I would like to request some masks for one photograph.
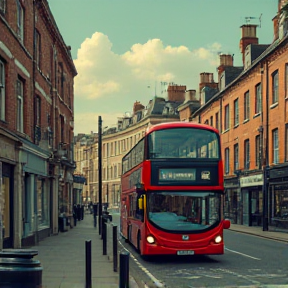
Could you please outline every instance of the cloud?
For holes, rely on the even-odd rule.
[[[184,46],[173,47],[168,45],[165,46],[160,39],[150,39],[145,44],[138,43],[133,45],[130,50],[120,55],[114,53],[112,49],[113,45],[107,36],[99,32],[95,32],[91,38],[86,38],[78,51],[76,60],[74,61],[78,74],[75,80],[75,133],[90,133],[90,129],[87,124],[86,119],[95,122],[95,115],[103,114],[103,119],[107,117],[107,122],[116,124],[117,118],[122,115],[127,111],[131,111],[135,101],[140,101],[143,105],[147,105],[150,99],[156,94],[162,97],[166,97],[165,91],[164,82],[170,83],[173,82],[179,85],[186,85],[188,89],[194,89],[198,90],[199,80],[199,74],[202,72],[213,72],[218,59],[216,51],[220,51],[221,47],[220,43],[214,43],[207,47],[200,47],[193,51]]]

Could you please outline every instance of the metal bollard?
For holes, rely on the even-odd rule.
[[[102,224],[102,231],[103,247],[103,255],[107,255],[107,226],[105,221],[103,221]]]
[[[119,277],[120,275],[119,282],[119,288],[129,288],[129,257],[130,253],[125,251],[120,253],[120,270]]]
[[[118,259],[117,246],[117,226],[113,226],[113,271],[116,272],[117,272]]]
[[[85,288],[92,288],[92,275],[91,270],[92,272],[91,266],[92,268],[91,261],[91,240],[87,241],[86,241],[85,245],[86,249],[86,283]]]

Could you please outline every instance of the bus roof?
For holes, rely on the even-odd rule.
[[[218,134],[219,134],[219,131],[215,128],[211,126],[204,124],[200,124],[196,122],[189,122],[178,121],[174,122],[167,122],[154,125],[148,128],[147,127],[146,134],[149,134],[154,131],[159,130],[174,128],[192,128],[208,130],[212,131]]]

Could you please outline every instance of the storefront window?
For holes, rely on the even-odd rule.
[[[37,205],[38,225],[41,226],[45,226],[49,224],[48,203],[48,198],[49,196],[47,187],[45,187],[45,181],[42,179],[37,179]]]
[[[2,218],[4,234],[4,239],[10,237],[10,216],[9,218],[10,210],[10,203],[9,190],[10,192],[9,178],[4,176],[2,179],[1,191],[0,196],[0,206],[2,210]]]
[[[282,190],[278,189],[282,187],[280,187],[275,186],[274,197],[274,218],[288,219],[288,187],[284,187],[286,188],[284,191],[283,187]]]

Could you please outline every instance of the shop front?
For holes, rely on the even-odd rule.
[[[277,229],[283,229],[288,230],[288,167],[278,167],[276,168],[271,168],[270,172],[269,187],[269,196],[271,204],[269,208],[269,220],[270,230]]]
[[[12,135],[0,128],[0,250],[3,248],[13,248],[15,244],[15,225],[14,221],[18,215],[14,211],[14,193],[18,186],[18,177],[15,177],[15,168],[18,163],[18,153],[16,148],[19,143],[18,139]]]
[[[50,190],[50,181],[48,173],[48,164],[49,152],[42,150],[37,146],[30,143],[28,144],[24,143],[21,152],[21,163],[23,163],[23,197],[22,205],[23,213],[23,225],[22,246],[27,246],[34,245],[42,239],[50,235]]]
[[[263,183],[263,174],[258,174],[254,175],[245,176],[240,178],[240,183],[242,199],[242,224],[248,226],[262,226],[263,216],[263,193],[262,189]]]
[[[239,178],[237,177],[238,178],[226,179],[224,181],[225,194],[224,211],[224,215],[225,219],[229,219],[230,220],[232,224],[240,224],[241,218],[241,209],[240,205],[241,201],[240,200],[241,198],[239,182]]]

